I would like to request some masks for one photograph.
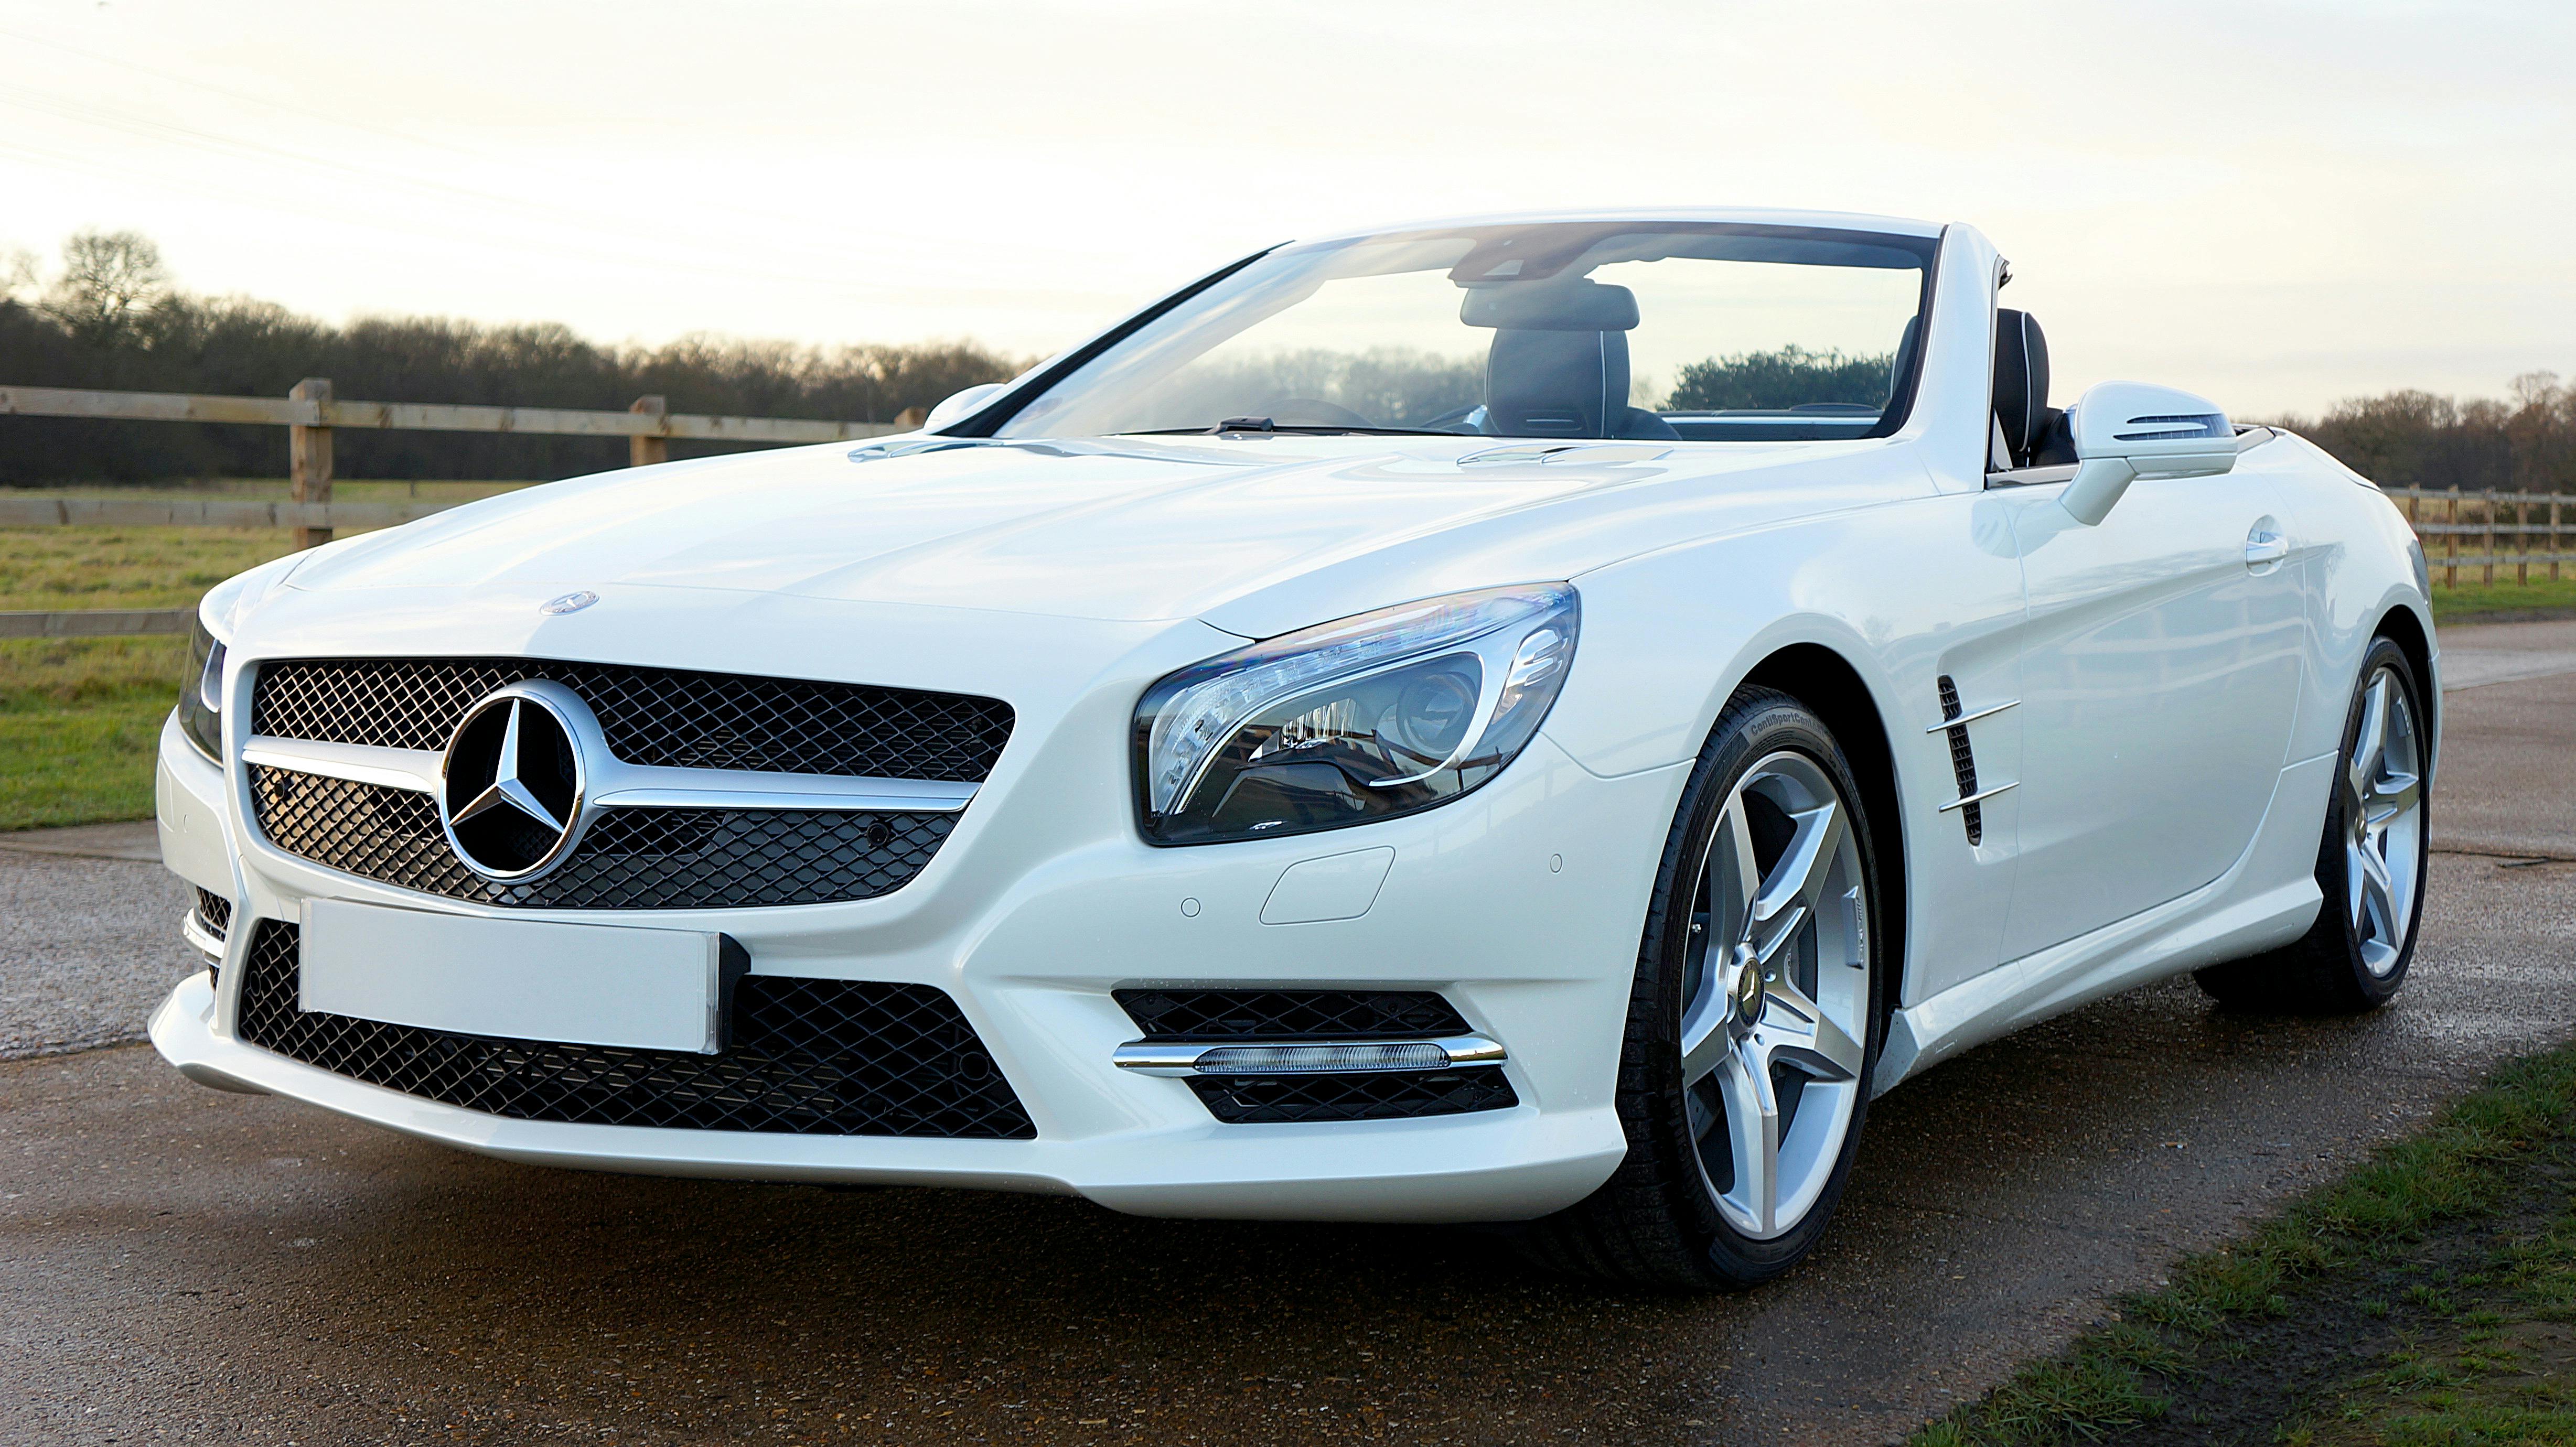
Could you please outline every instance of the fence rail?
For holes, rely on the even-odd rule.
[[[117,637],[189,633],[197,610],[192,608],[170,609],[45,611],[0,611],[0,639]]]
[[[2576,561],[2576,551],[2561,540],[2576,536],[2576,501],[2567,494],[2444,490],[2399,487],[2382,490],[2399,505],[2445,586],[2456,586],[2462,569],[2477,569],[2484,584],[2496,583],[2498,568],[2511,568],[2516,583],[2529,582],[2533,568],[2545,568],[2548,580],[2560,580],[2563,561]]]
[[[163,527],[168,526],[250,529],[375,529],[417,520],[458,504],[429,501],[395,503],[299,502],[226,499],[11,498],[0,492],[0,528],[67,526]]]
[[[793,444],[862,439],[901,431],[895,425],[820,420],[667,413],[657,407],[612,411],[333,400],[317,379],[298,386],[309,395],[284,398],[89,391],[0,386],[0,415],[381,430],[451,431]]]

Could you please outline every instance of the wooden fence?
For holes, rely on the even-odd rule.
[[[2563,539],[2576,534],[2576,519],[2566,518],[2572,498],[2566,494],[2385,488],[2385,493],[2398,503],[2424,547],[2428,561],[2446,586],[2456,585],[2462,568],[2478,569],[2481,583],[2494,584],[2499,567],[2511,567],[2515,582],[2529,582],[2533,567],[2545,567],[2548,580],[2561,578]],[[2476,551],[2462,551],[2466,539]]]
[[[284,398],[90,391],[0,386],[0,416],[13,415],[174,422],[282,425],[289,428],[291,501],[327,507],[331,500],[334,431],[340,429],[455,431],[630,438],[630,466],[666,461],[670,439],[786,444],[831,442],[887,435],[917,424],[909,415],[891,424],[668,413],[664,397],[641,397],[625,412],[336,400],[328,378],[303,380]],[[357,522],[325,513],[293,516],[299,548],[328,542],[336,525]],[[207,525],[258,525],[226,521]]]

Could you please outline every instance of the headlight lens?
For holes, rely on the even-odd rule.
[[[220,762],[222,755],[221,730],[222,684],[226,646],[210,632],[200,612],[194,627],[187,661],[181,682],[177,713],[182,733],[208,758]]]
[[[1435,806],[1479,787],[1509,763],[1533,738],[1568,675],[1577,639],[1580,605],[1570,584],[1546,583],[1452,595],[1375,611],[1265,641],[1171,674],[1145,692],[1135,719],[1139,805],[1147,838],[1157,844],[1191,844],[1301,833],[1371,822]]]

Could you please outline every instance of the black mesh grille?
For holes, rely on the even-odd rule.
[[[937,813],[778,810],[604,809],[563,865],[529,884],[488,881],[461,863],[447,842],[430,795],[253,764],[248,771],[258,827],[279,848],[337,870],[413,890],[494,905],[576,909],[729,908],[836,902],[871,898],[901,887],[922,870],[954,827],[955,815]]]
[[[1181,988],[1118,990],[1113,997],[1149,1037],[1157,1041],[1427,1037],[1465,1034],[1468,1027],[1452,1006],[1435,992]]]
[[[1030,1139],[1033,1124],[969,1024],[944,991],[920,985],[745,976],[735,993],[731,1047],[719,1055],[518,1041],[391,1025],[299,1010],[299,931],[293,924],[262,920],[245,964],[236,1030],[242,1040],[333,1073],[453,1106],[521,1120],[792,1134]]]
[[[1425,1117],[1508,1108],[1519,1102],[1502,1068],[1478,1067],[1425,1074],[1389,1072],[1244,1078],[1199,1076],[1188,1082],[1214,1117],[1224,1123],[1289,1123]]]
[[[464,712],[492,690],[535,677],[560,681],[591,706],[616,757],[639,765],[716,768],[969,782],[985,780],[1013,728],[1011,707],[996,699],[870,686],[523,658],[480,659],[304,660],[261,664],[253,695],[252,732],[275,737],[422,750],[444,749]]]
[[[221,939],[227,936],[233,901],[199,887],[196,892],[198,917],[216,938]]]
[[[1966,725],[1958,725],[1945,730],[1960,798],[1965,798],[1977,793],[1977,777],[1971,744]],[[1942,675],[1936,680],[1944,720],[1957,719],[1963,711],[1954,681],[1949,675]],[[1982,831],[1981,804],[1969,803],[1961,808],[1967,842],[1973,846],[1981,843]]]

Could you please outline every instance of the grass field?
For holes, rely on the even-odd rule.
[[[0,641],[0,830],[149,817],[152,758],[161,718],[170,708],[185,650],[181,638]],[[290,550],[289,533],[195,528],[0,529],[0,610],[184,607],[221,579]],[[2576,614],[2576,576],[2563,581],[2436,589],[2436,618],[2446,624],[2519,614]],[[433,481],[416,483],[340,482],[334,497],[351,501],[384,501],[417,497],[464,502],[526,484]],[[63,489],[67,495],[285,497],[287,483],[270,479],[157,488]]]
[[[182,637],[85,640],[0,640],[0,830],[144,818],[151,814],[152,763],[162,720],[172,705],[187,645]],[[284,530],[239,531],[202,528],[0,529],[0,610],[65,610],[186,607],[227,577],[292,550],[292,537]],[[461,502],[511,489],[514,484],[436,482],[339,484],[334,497],[349,501],[383,501],[420,497]],[[248,481],[175,488],[62,489],[64,495],[285,497],[284,481]]]

